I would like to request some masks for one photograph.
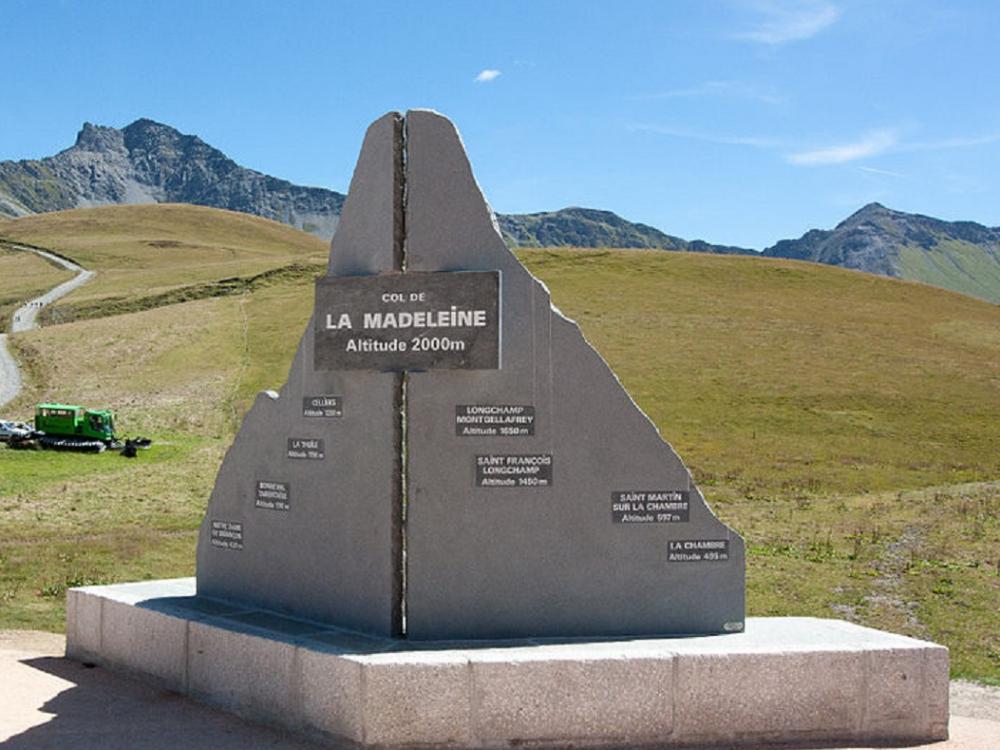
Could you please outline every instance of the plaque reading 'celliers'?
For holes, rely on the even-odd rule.
[[[500,273],[491,271],[389,274],[361,277],[326,277],[317,281],[314,361],[317,370],[354,370],[499,369],[500,314],[499,299]]]

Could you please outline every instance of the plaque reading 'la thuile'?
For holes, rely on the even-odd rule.
[[[500,275],[498,271],[389,274],[361,277],[325,277],[317,281],[314,332],[314,363],[317,370],[374,370],[497,369],[500,365]]]

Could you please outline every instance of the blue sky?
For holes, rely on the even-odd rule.
[[[242,164],[299,183],[346,190],[365,126],[386,110],[431,107],[453,118],[462,132],[478,178],[495,210],[511,213],[550,210],[572,205],[604,208],[679,236],[761,248],[814,227],[830,227],[870,200],[909,211],[1000,226],[1000,2],[769,0],[569,2],[185,2],[54,2],[0,0],[3,72],[0,82],[0,159],[37,158],[70,146],[83,120],[119,127],[146,116],[200,136]]]

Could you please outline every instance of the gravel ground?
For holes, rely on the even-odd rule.
[[[966,681],[956,680],[951,682],[950,701],[952,715],[983,719],[1000,722],[1000,687],[985,686]]]
[[[246,722],[231,715],[100,668],[90,669],[64,658],[65,639],[62,635],[29,631],[0,631],[0,746],[14,750],[49,750],[72,747],[76,750],[185,750],[208,747],[218,750],[242,750],[264,748],[279,750],[320,750],[319,746],[302,737]],[[952,681],[950,740],[918,746],[927,750],[1000,750],[1000,687],[987,687],[963,681]]]
[[[21,390],[22,383],[19,369],[16,362],[7,347],[7,334],[0,334],[0,407],[15,398]]]
[[[16,310],[12,318],[11,333],[31,330],[37,327],[37,316],[41,309],[76,289],[94,276],[94,272],[86,270],[75,263],[43,251],[23,246],[11,245],[13,249],[31,252],[50,260],[77,274],[75,277],[55,287]],[[22,381],[19,369],[15,360],[8,349],[6,334],[0,334],[0,407],[11,401],[20,393]]]

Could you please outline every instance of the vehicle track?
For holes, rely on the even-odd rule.
[[[15,333],[31,330],[38,327],[37,322],[38,313],[46,306],[66,295],[91,279],[96,273],[88,270],[69,260],[43,250],[14,243],[4,243],[7,248],[36,254],[76,273],[73,278],[58,285],[42,295],[31,300],[14,312],[11,325],[10,332]],[[23,382],[19,368],[7,345],[8,335],[0,333],[0,407],[15,399],[22,389]]]

